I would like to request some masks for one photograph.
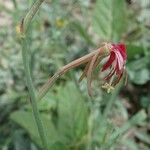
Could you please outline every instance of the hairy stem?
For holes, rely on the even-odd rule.
[[[39,9],[39,8],[44,1],[45,0],[36,0],[26,15],[23,20],[21,26],[21,32],[23,32],[25,34],[33,18]]]
[[[29,64],[30,60],[28,55],[29,53],[29,48],[28,43],[26,38],[23,38],[22,41],[22,55],[24,67],[26,79],[27,81],[27,85],[29,92],[31,104],[33,112],[33,115],[35,119],[37,126],[39,134],[40,135],[44,150],[48,150],[48,146],[45,133],[44,134],[44,130],[42,122],[40,118],[40,115],[37,107],[36,98],[35,92],[31,76],[30,70],[30,66]]]
[[[39,9],[39,8],[44,0],[37,0],[32,6],[26,15],[22,20],[19,28],[20,38],[21,36],[22,54],[23,62],[24,66],[25,74],[27,82],[28,92],[29,90],[30,100],[31,104],[34,118],[38,129],[39,135],[41,139],[43,147],[44,150],[49,150],[47,141],[45,131],[44,133],[44,129],[41,118],[40,117],[40,113],[39,113],[36,101],[36,97],[34,88],[33,84],[30,70],[30,66],[29,61],[30,63],[29,50],[29,45],[28,40],[25,34],[26,34],[28,28],[34,16]]]

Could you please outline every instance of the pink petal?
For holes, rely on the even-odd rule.
[[[127,60],[126,48],[125,44],[121,43],[117,44],[112,44],[112,50],[116,50],[120,52],[125,62],[126,58]]]
[[[117,61],[118,66],[117,64],[118,69],[117,67],[118,70],[122,70],[122,69],[124,65],[124,61],[122,55],[119,53],[121,52],[115,51],[115,52],[116,57]]]
[[[111,52],[109,59],[103,66],[102,71],[103,71],[109,68],[112,64],[116,58],[116,56],[114,52]]]
[[[124,53],[126,53],[126,48],[125,44],[121,43],[117,44],[118,48],[119,47]]]
[[[121,43],[117,45],[118,49],[120,52],[124,60],[126,60],[127,59],[126,48],[125,44],[124,44]]]

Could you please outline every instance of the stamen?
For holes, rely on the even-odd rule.
[[[108,94],[109,93],[112,92],[114,89],[114,87],[109,83],[104,83],[106,84],[102,85],[102,88],[106,90]]]

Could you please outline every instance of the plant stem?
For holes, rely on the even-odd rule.
[[[44,1],[45,0],[36,0],[28,12],[23,20],[22,29],[24,33],[26,32],[34,16],[39,9],[39,8]]]
[[[43,149],[45,150],[49,150],[47,141],[45,131],[44,133],[44,128],[42,122],[42,120],[40,118],[40,113],[39,113],[36,101],[36,97],[34,88],[32,80],[30,66],[29,61],[30,63],[29,50],[29,45],[27,35],[25,35],[30,24],[34,16],[39,9],[39,8],[44,0],[36,0],[24,18],[23,18],[19,27],[19,31],[18,33],[20,34],[22,47],[22,57],[24,66],[25,74],[27,82],[28,92],[29,90],[30,100],[31,104],[34,118],[37,126],[39,135],[41,139],[43,145]]]
[[[28,56],[29,52],[29,48],[27,39],[26,38],[22,38],[22,55],[24,67],[26,79],[27,81],[27,85],[29,92],[31,104],[33,112],[33,115],[35,119],[37,126],[38,130],[43,146],[44,150],[48,150],[48,144],[46,139],[46,135],[45,135],[43,126],[42,122],[40,118],[40,115],[38,110],[36,101],[36,97],[33,84],[31,76],[30,67],[29,63],[30,57]]]
[[[38,93],[38,100],[41,100],[45,95],[48,91],[53,85],[58,78],[70,70],[76,67],[89,62],[93,57],[95,55],[98,53],[101,54],[100,55],[99,59],[107,56],[108,54],[108,52],[100,52],[102,53],[98,52],[100,51],[100,49],[96,49],[98,50],[95,50],[92,52],[82,57],[75,60],[64,66],[59,70],[51,77],[47,80],[45,84],[41,87]],[[99,64],[97,63],[97,64],[93,66],[95,67]],[[103,49],[102,47],[101,49]]]
[[[65,73],[71,69],[75,68],[76,67],[89,61],[94,55],[98,50],[95,51],[80,58],[75,60],[64,66],[59,70],[51,77],[47,80],[47,81],[40,89],[38,93],[38,100],[42,99],[48,91],[53,85],[58,78]]]

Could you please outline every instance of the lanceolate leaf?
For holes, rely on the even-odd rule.
[[[116,42],[121,40],[120,39],[122,35],[125,30],[126,25],[125,4],[125,0],[97,0],[97,1],[95,5],[93,17],[93,27],[96,33],[98,33],[100,37],[104,40],[112,40]]]

